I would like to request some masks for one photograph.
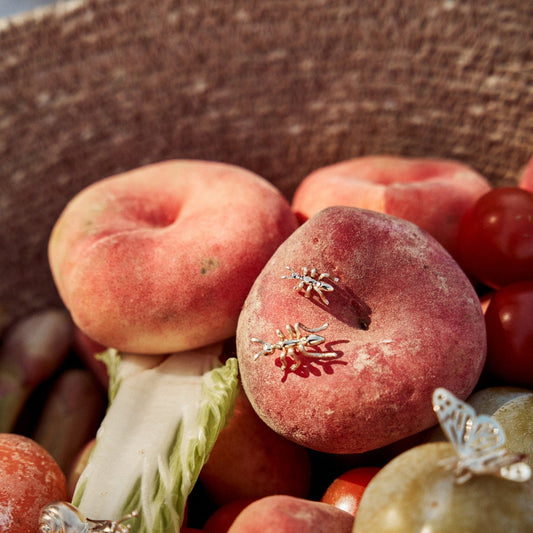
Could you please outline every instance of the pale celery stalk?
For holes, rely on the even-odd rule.
[[[178,533],[182,524],[186,500],[195,483],[220,431],[231,415],[238,388],[238,372],[236,359],[231,357],[223,367],[219,362],[220,346],[162,357],[150,355],[125,355],[109,349],[104,355],[110,374],[110,405],[97,435],[97,440],[89,461],[77,484],[72,502],[84,515],[94,519],[116,520],[136,510],[140,517],[128,520],[132,533]]]

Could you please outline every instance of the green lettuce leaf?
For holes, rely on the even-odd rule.
[[[186,501],[219,434],[231,416],[238,389],[238,367],[236,358],[229,358],[224,366],[219,363],[220,348],[209,347],[203,349],[166,356],[120,354],[112,349],[100,356],[108,366],[110,377],[110,405],[98,432],[96,443],[88,463],[77,484],[72,503],[86,516],[95,519],[117,520],[135,510],[139,512],[139,517],[128,520],[132,533],[177,533],[182,525]]]

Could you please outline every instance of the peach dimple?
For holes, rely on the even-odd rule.
[[[298,226],[288,203],[274,186],[255,174],[235,166],[203,161],[166,161],[101,180],[82,191],[70,201],[54,226],[49,242],[49,257],[52,273],[60,295],[78,327],[95,342],[129,352],[164,353],[183,350],[217,342],[234,334],[240,308],[254,279],[279,244]]]

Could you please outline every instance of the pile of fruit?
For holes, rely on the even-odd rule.
[[[11,533],[75,531],[166,533],[189,532],[382,532],[533,531],[533,205],[533,157],[514,186],[494,188],[482,175],[458,161],[368,156],[321,168],[304,178],[290,201],[265,179],[245,169],[216,162],[184,160],[162,162],[96,181],[69,201],[49,236],[49,265],[64,308],[41,310],[8,329],[0,347],[0,528]]]

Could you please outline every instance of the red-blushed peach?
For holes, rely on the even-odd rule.
[[[519,181],[518,186],[523,189],[533,192],[533,155],[527,163],[519,177]]]
[[[340,533],[351,533],[354,521],[354,517],[349,513],[330,504],[284,495],[272,495],[255,501],[243,509],[229,528],[228,533]]]
[[[236,518],[244,508],[251,504],[256,499],[252,498],[240,498],[242,499],[233,500],[217,508],[209,517],[205,522],[202,529],[206,533],[226,533]]]
[[[237,353],[243,387],[254,409],[269,426],[287,438],[315,450],[337,454],[360,453],[379,448],[429,428],[436,423],[430,400],[436,387],[445,387],[463,400],[471,393],[481,373],[486,355],[486,331],[479,299],[467,277],[450,255],[433,237],[410,222],[374,211],[338,206],[322,210],[297,229],[275,252],[253,285],[240,316],[236,335]],[[332,278],[322,278],[335,290],[327,292],[329,305],[324,304],[315,289],[307,299],[302,291],[293,290],[300,280],[281,279],[288,272],[286,265],[298,271],[304,266],[317,269],[315,279],[328,272]],[[276,332],[289,339],[288,324],[294,327],[297,322],[319,331],[314,333],[300,329],[301,344],[294,346],[294,355],[287,352],[287,368],[282,370],[283,341]],[[325,340],[322,344],[313,343],[311,335],[319,335]],[[299,357],[302,365],[294,370],[292,364]],[[313,356],[301,355],[301,346]]]
[[[228,424],[219,435],[208,460],[200,474],[200,480],[213,502],[219,506],[236,499],[247,498],[258,499],[265,496],[276,494],[285,494],[300,497],[307,497],[310,488],[311,468],[309,455],[306,449],[284,438],[270,428],[258,417],[242,390],[237,397],[233,414]]]
[[[234,335],[239,312],[253,281],[277,246],[297,228],[297,221],[281,192],[265,179],[241,167],[215,162],[188,160],[173,160],[150,165],[95,182],[73,197],[57,220],[49,240],[49,263],[59,294],[79,328],[97,343],[126,352],[143,353],[166,353],[191,349],[217,342]]]
[[[83,363],[95,376],[104,389],[107,390],[109,385],[109,376],[107,368],[104,362],[95,357],[106,350],[106,347],[94,341],[84,333],[81,329],[76,326],[74,330],[74,351]]]
[[[455,258],[459,258],[457,246],[459,222],[466,209],[491,188],[490,182],[470,167],[457,161],[427,158],[420,159],[395,156],[377,155],[355,158],[318,169],[304,178],[296,190],[292,202],[293,209],[302,222],[323,208],[335,205],[344,205],[374,210],[409,220],[432,234]]]

